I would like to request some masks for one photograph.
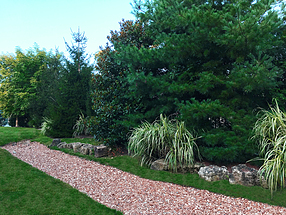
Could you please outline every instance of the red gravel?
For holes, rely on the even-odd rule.
[[[124,172],[113,167],[103,165],[74,156],[66,154],[60,151],[52,150],[41,144],[36,142],[19,143],[9,144],[3,147],[13,155],[23,161],[47,173],[48,174],[65,182],[99,202],[111,208],[122,211],[125,214],[221,214],[286,214],[286,208],[256,202],[241,198],[234,198],[214,193],[204,190],[200,190],[190,187],[185,187],[169,183],[144,179],[126,172]]]

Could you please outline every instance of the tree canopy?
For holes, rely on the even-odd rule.
[[[3,115],[8,118],[12,117],[16,117],[16,126],[18,126],[18,117],[21,116],[27,115],[31,106],[31,102],[37,98],[39,87],[41,83],[40,77],[43,73],[47,67],[48,61],[50,54],[43,50],[40,50],[36,45],[34,49],[30,49],[25,54],[19,47],[16,51],[16,55],[5,55],[1,56],[0,63],[1,82],[0,91],[0,108],[3,112]]]
[[[134,111],[127,114],[131,126],[145,120],[152,121],[158,117],[161,113],[174,116],[186,121],[189,128],[195,130],[202,138],[198,141],[201,153],[207,160],[224,162],[231,161],[244,161],[254,155],[257,150],[253,141],[249,139],[251,130],[256,118],[255,110],[259,107],[266,107],[273,97],[280,97],[283,101],[285,85],[284,81],[285,67],[285,58],[285,22],[276,10],[270,10],[275,1],[264,0],[255,2],[247,0],[222,1],[168,0],[156,0],[152,1],[135,1],[133,10],[139,21],[129,24],[129,28],[121,28],[119,32],[111,32],[111,39],[112,63],[117,64],[115,68],[124,68],[121,75],[111,72],[114,67],[106,69],[113,75],[112,80],[122,77],[127,94],[122,95],[129,103],[133,103]],[[110,104],[113,100],[107,97],[105,102]],[[128,26],[127,21],[120,26]],[[100,74],[103,70],[99,68]]]
[[[90,64],[88,55],[86,52],[86,48],[87,38],[84,33],[79,31],[77,32],[72,32],[72,43],[70,44],[66,42],[66,47],[70,57],[63,59],[63,64],[58,83],[58,89],[54,96],[54,101],[50,104],[48,117],[53,121],[49,135],[56,137],[70,137],[73,133],[73,127],[75,124],[77,119],[81,113],[86,116],[91,114],[91,99],[90,94],[91,80],[91,76],[93,69],[93,65]]]

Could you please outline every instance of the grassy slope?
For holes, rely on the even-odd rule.
[[[84,194],[73,188],[69,185],[56,179],[37,169],[21,161],[13,156],[8,152],[6,150],[0,149],[0,214],[123,214],[120,212],[116,211],[96,202]],[[18,128],[4,128],[0,127],[0,145],[3,145],[9,142],[19,141],[23,139],[31,139],[36,138],[43,140],[47,145],[52,139],[39,136],[39,131],[34,129]]]
[[[213,192],[235,197],[241,197],[256,201],[267,203],[273,205],[277,205],[281,206],[286,207],[286,190],[279,191],[275,192],[273,199],[271,199],[270,191],[257,186],[253,187],[247,187],[239,185],[232,185],[226,180],[219,181],[210,183],[202,179],[196,174],[176,174],[168,172],[162,171],[155,171],[148,168],[139,166],[137,160],[128,156],[124,156],[112,158],[95,158],[92,156],[87,156],[76,153],[73,153],[73,151],[68,149],[62,149],[60,150],[70,154],[79,156],[102,163],[103,164],[113,166],[124,171],[140,176],[140,177],[155,180],[168,182],[178,184],[185,186],[191,186],[200,189],[205,189]],[[47,145],[51,142],[51,139],[42,136],[38,136],[37,139],[40,142]],[[78,141],[85,142],[88,141],[83,139],[81,140],[72,140],[64,139],[68,142],[73,141]],[[1,133],[2,129],[0,127],[0,136],[2,136]]]

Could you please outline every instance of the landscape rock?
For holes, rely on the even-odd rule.
[[[69,149],[73,149],[73,144],[71,143],[67,144],[64,146]]]
[[[210,182],[214,181],[223,180],[227,180],[229,176],[229,172],[225,166],[220,167],[215,165],[211,165],[209,166],[201,167],[198,173],[201,178],[205,179],[205,180]]]
[[[230,174],[229,181],[230,184],[238,184],[246,186],[261,186],[265,188],[269,188],[268,187],[267,183],[263,176],[262,176],[260,180],[260,174],[258,170],[249,167],[244,164],[240,164],[236,166],[233,166],[232,169],[232,173]]]
[[[59,146],[57,145],[61,143],[61,139],[53,139],[53,140],[49,147]]]
[[[66,147],[67,143],[65,142],[61,142],[56,146],[59,148],[67,148],[67,145]]]
[[[80,148],[83,147],[81,146],[85,144],[78,142],[74,142],[76,143],[72,143],[73,148],[74,152],[80,152]]]
[[[197,162],[193,165],[184,165],[181,167],[179,166],[178,168],[178,172],[183,173],[198,173],[200,168],[206,166],[202,163],[199,163]],[[165,159],[158,159],[151,164],[150,169],[161,171],[165,171],[169,170],[167,163],[166,164]]]
[[[94,146],[90,144],[86,144],[82,145],[80,149],[80,153],[86,155],[92,155],[94,150],[95,146]]]
[[[58,141],[53,141],[53,144],[50,145],[50,147],[52,146],[56,146],[59,148],[64,148],[73,149],[74,152],[78,152],[85,155],[93,155],[96,157],[103,157],[108,156],[108,154],[107,147],[102,144],[99,146],[94,146],[94,145],[77,142],[67,144],[66,142],[62,142],[58,143]]]
[[[24,140],[20,142],[23,144],[27,144],[28,145],[32,142],[29,140]]]
[[[103,145],[99,145],[101,146],[94,146],[95,156],[96,157],[104,157],[108,155],[107,147]]]
[[[165,163],[165,159],[160,159],[155,161],[151,164],[151,165],[150,169],[162,171],[163,170],[168,170],[168,167],[166,161]]]
[[[200,168],[206,166],[202,163],[197,162],[195,163],[193,164],[195,165],[183,165],[183,167],[178,167],[178,172],[185,173],[198,173],[200,169]]]

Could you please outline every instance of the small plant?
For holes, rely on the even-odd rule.
[[[41,125],[41,132],[43,135],[47,135],[47,132],[51,130],[51,125],[52,127],[53,121],[51,119],[44,117],[43,120],[44,120],[42,124]]]
[[[200,158],[198,148],[195,142],[196,138],[186,129],[184,122],[180,122],[176,120],[169,120],[166,116],[165,118],[161,113],[159,121],[155,121],[151,124],[147,122],[142,123],[142,125],[134,129],[129,139],[128,146],[128,151],[135,156],[141,156],[141,167],[143,164],[150,165],[154,160],[164,158],[168,165],[170,169],[176,172],[179,166],[188,165],[192,165],[194,162],[194,150],[196,149],[198,153],[198,157]]]
[[[285,187],[286,169],[286,114],[282,111],[280,109],[276,100],[275,99],[276,107],[270,107],[270,111],[262,110],[263,115],[258,119],[254,127],[254,134],[253,138],[257,138],[259,142],[260,156],[264,158],[257,158],[252,160],[263,160],[264,162],[260,169],[260,177],[264,176],[266,180],[271,191],[271,196],[273,196],[273,190],[277,191],[278,185],[282,188]]]
[[[73,135],[74,137],[78,135],[83,134],[87,135],[90,134],[90,124],[89,122],[90,118],[88,117],[85,118],[83,113],[82,112],[79,116],[79,118],[76,122],[76,123],[73,127],[74,131]]]

